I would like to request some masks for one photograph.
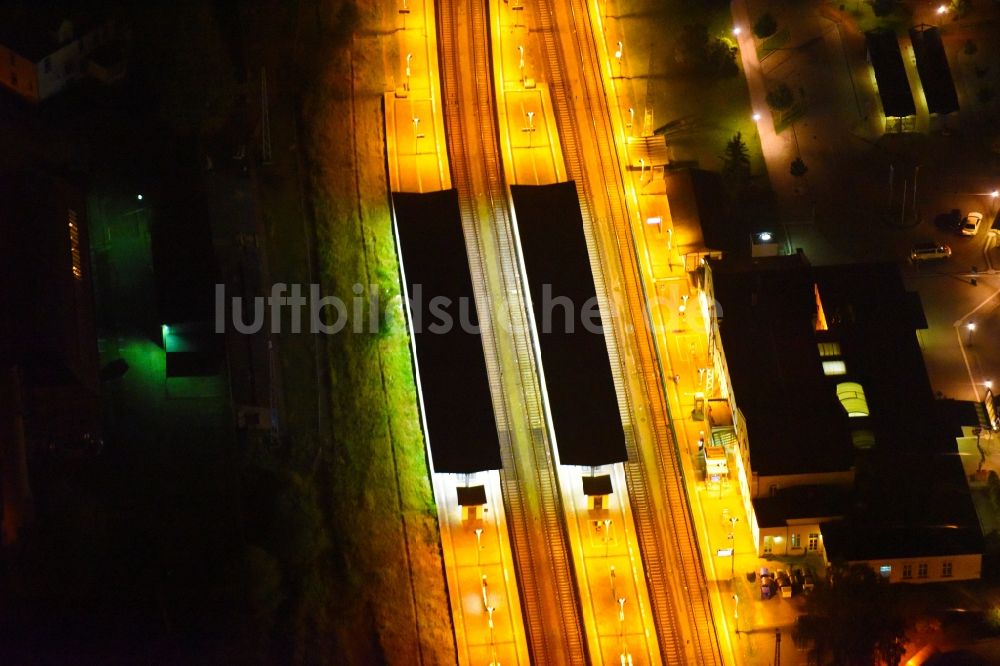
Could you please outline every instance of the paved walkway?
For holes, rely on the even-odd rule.
[[[404,4],[406,11],[400,10],[396,42],[397,48],[388,50],[383,55],[388,80],[392,83],[392,89],[384,95],[387,148],[391,191],[397,192],[427,192],[451,189],[451,184],[444,130],[437,57],[438,53],[433,2],[429,0],[415,0]]]
[[[516,572],[511,551],[503,505],[499,471],[490,471],[471,475],[433,473],[433,486],[441,524],[442,544],[460,664],[530,664],[516,581]],[[457,486],[484,485],[487,501],[480,518],[464,519],[457,497]]]

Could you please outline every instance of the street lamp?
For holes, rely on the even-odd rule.
[[[617,598],[616,591],[616,573],[614,565],[610,565],[610,577],[612,596],[613,600]]]
[[[973,322],[969,322],[965,325],[968,331],[968,341],[967,346],[971,347],[973,343],[973,335],[977,325]]]
[[[992,380],[985,380],[983,383],[986,389],[992,389],[993,384]]]
[[[610,527],[613,522],[610,518],[606,518],[603,520],[604,528],[605,532],[604,537],[606,548],[606,558],[609,554],[610,536]]]
[[[402,7],[398,11],[402,18],[403,30],[406,30],[406,19],[411,11],[408,6],[407,0],[402,0]]]
[[[483,529],[481,528],[476,528],[475,531],[477,543],[477,567],[481,567],[481,548],[482,550],[481,540]]]
[[[623,54],[623,42],[619,40],[617,43],[617,49],[614,54],[618,65],[619,75],[621,77],[621,61]]]
[[[527,133],[528,137],[528,149],[532,148],[532,134],[535,130],[533,123],[534,111],[526,111],[525,115],[527,119],[527,125],[521,129],[523,132]]]
[[[731,526],[731,530],[728,536],[732,550],[731,561],[731,578],[735,577],[734,569],[735,567],[735,542],[734,538],[735,526],[739,521],[739,516],[731,516],[729,519]]]
[[[405,73],[406,81],[405,88],[408,92],[410,89],[410,83],[411,69],[410,64],[413,56],[412,53],[407,53],[406,60],[406,64]]]
[[[741,29],[739,26],[735,26],[732,30],[733,35],[738,37],[741,33]]]
[[[518,46],[519,58],[519,68],[521,80],[523,86],[525,79],[525,75],[524,71],[525,67],[524,52],[524,48],[523,44]]]
[[[738,635],[739,632],[738,623],[738,607],[739,599],[738,594],[733,594],[732,598],[734,602],[734,615],[735,631]]]
[[[948,12],[948,7],[945,5],[941,5],[937,7],[936,12],[939,16],[944,14]]]
[[[752,118],[755,123],[760,121],[761,119],[761,114],[757,112],[753,113]]]

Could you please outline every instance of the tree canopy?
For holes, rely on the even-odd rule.
[[[793,634],[796,642],[809,644],[810,659],[812,663],[852,666],[871,665],[877,659],[882,663],[897,666],[905,651],[905,624],[887,580],[865,565],[833,566],[826,584],[819,584],[806,600],[806,614],[800,617]]]
[[[750,164],[748,148],[742,137],[741,132],[737,132],[727,143],[722,157],[723,163],[722,173],[726,180],[735,185],[741,184],[750,178]]]
[[[710,37],[706,25],[697,23],[685,25],[675,43],[674,54],[675,61],[683,68],[694,74],[721,77],[735,76],[739,71],[735,60],[737,49],[730,41],[720,38]]]
[[[778,25],[777,21],[770,12],[765,12],[758,17],[753,26],[753,34],[760,39],[767,38],[774,34],[777,30]]]

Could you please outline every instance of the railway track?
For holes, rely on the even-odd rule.
[[[662,657],[668,663],[722,664],[721,652],[709,604],[708,591],[678,457],[679,453],[667,416],[668,411],[662,374],[644,298],[645,292],[635,246],[618,155],[585,0],[570,0],[565,3],[569,16],[558,28],[573,37],[575,62],[584,90],[571,90],[566,78],[567,60],[558,40],[553,0],[536,0],[530,4],[544,47],[544,60],[568,175],[576,184],[602,312],[610,312],[604,270],[621,271],[620,295],[626,307],[607,342],[625,427],[627,452],[626,476]],[[653,451],[654,475],[637,439],[637,407],[646,413],[653,441],[642,448]],[[640,405],[627,385],[628,370],[620,353],[622,349],[638,372]],[[656,507],[650,497],[652,485],[658,477],[662,481],[668,507]],[[593,165],[586,163],[580,147],[585,144],[598,158]],[[569,101],[574,93],[580,96],[585,109],[582,113]],[[602,244],[601,232],[609,236]]]
[[[590,660],[585,646],[579,602],[555,465],[559,463],[547,434],[536,355],[523,297],[523,285],[510,221],[511,197],[502,172],[492,79],[487,10],[483,0],[436,0],[445,130],[448,142],[452,180],[457,190],[500,439],[503,493],[531,659],[534,664],[587,664]]]

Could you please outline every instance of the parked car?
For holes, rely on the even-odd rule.
[[[761,599],[768,599],[773,596],[775,584],[768,567],[761,567],[759,573],[759,578],[761,595]]]
[[[948,259],[952,253],[951,248],[947,245],[931,242],[922,242],[914,245],[909,256],[912,262],[917,262]]]
[[[789,598],[793,595],[792,582],[787,572],[783,570],[778,570],[776,577],[776,582],[781,594],[782,598]]]
[[[804,571],[800,568],[795,568],[791,574],[792,583],[794,588],[801,590],[802,585],[804,578]]]
[[[978,232],[983,219],[983,214],[979,212],[969,212],[962,220],[959,230],[959,234],[966,236],[975,236]]]
[[[804,593],[808,593],[812,591],[815,587],[815,574],[811,571],[809,571],[804,574],[802,585],[802,589]]]

